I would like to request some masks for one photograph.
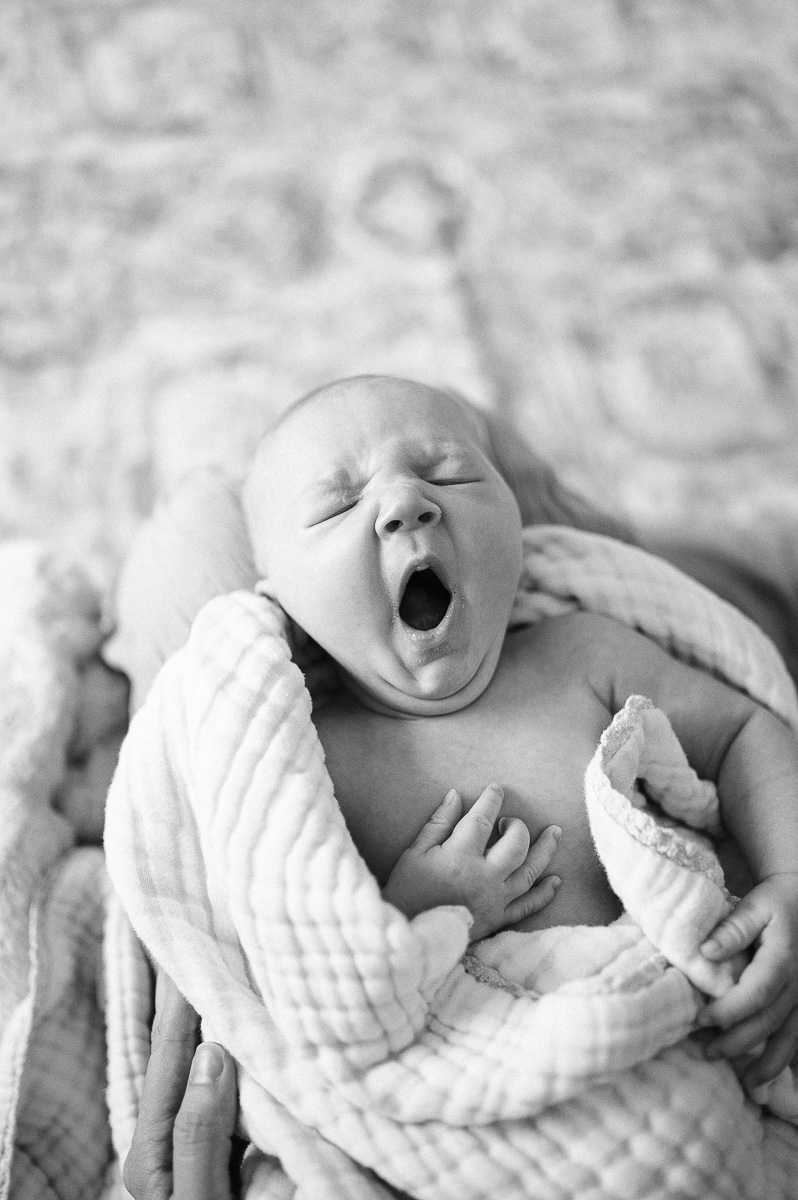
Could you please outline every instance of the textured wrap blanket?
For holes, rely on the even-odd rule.
[[[691,827],[718,833],[717,796],[693,774],[664,716],[641,697],[630,702],[606,732],[586,775],[586,802],[596,848],[627,912],[614,926],[501,934],[469,948],[469,914],[460,907],[438,908],[409,920],[385,902],[350,838],[333,794],[302,674],[291,659],[284,616],[268,600],[237,592],[209,603],[195,622],[188,644],[167,662],[128,734],[109,796],[105,846],[112,880],[136,931],[202,1016],[205,1036],[223,1043],[238,1060],[243,1125],[260,1152],[249,1159],[248,1194],[260,1197],[385,1197],[395,1187],[424,1200],[550,1197],[774,1197],[798,1194],[798,1107],[790,1071],[750,1101],[727,1063],[708,1063],[691,1031],[706,998],[732,986],[731,969],[703,961],[697,947],[732,904],[710,842]],[[579,606],[600,611],[641,629],[683,658],[705,665],[798,726],[795,692],[772,646],[748,621],[670,567],[610,538],[540,526],[525,533],[526,569],[512,620],[522,624]],[[643,794],[658,801],[663,817],[647,807]]]
[[[125,996],[124,1008],[112,1013],[105,1003],[103,960],[104,923],[111,892],[100,845],[106,796],[127,719],[127,686],[104,667],[99,655],[105,637],[98,594],[82,572],[35,543],[19,540],[0,544],[0,955],[0,1198],[18,1200],[92,1200],[116,1185],[106,1086],[106,1023],[116,1044],[126,1104],[114,1103],[120,1135],[128,1137],[135,1114],[135,1090],[147,1060],[144,1036],[124,1039],[134,1024],[136,985],[112,988],[115,996]],[[133,978],[143,982],[144,962],[123,921],[129,952],[124,963],[138,963]],[[143,1020],[149,1000],[141,993]]]

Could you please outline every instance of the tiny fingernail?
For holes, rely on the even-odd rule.
[[[443,803],[448,804],[452,803],[455,799],[457,795],[456,789],[451,789],[444,798]]]
[[[722,947],[720,942],[714,938],[710,938],[701,945],[700,949],[703,954],[711,956],[719,953]]]
[[[556,841],[559,841],[562,835],[562,829],[557,826],[552,826],[552,832],[553,836]]]
[[[498,822],[498,830],[500,834],[505,832],[508,824],[507,818],[501,818]]]
[[[214,1043],[203,1043],[198,1046],[193,1059],[189,1080],[190,1084],[210,1084],[219,1079],[224,1069],[224,1055],[220,1047]]]
[[[553,885],[555,889],[559,888],[562,882],[559,876],[551,876],[550,878]]]

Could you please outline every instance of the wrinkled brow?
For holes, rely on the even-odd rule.
[[[414,470],[431,470],[449,459],[472,461],[484,453],[479,447],[469,442],[426,442],[419,441],[410,443],[407,447],[407,460]],[[364,482],[358,473],[356,477],[346,466],[341,466],[307,486],[301,493],[312,497],[353,492],[362,488]]]

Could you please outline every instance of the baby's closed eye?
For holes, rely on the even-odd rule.
[[[346,513],[356,506],[360,498],[360,493],[348,492],[334,497],[330,497],[322,508],[312,516],[308,523],[309,528],[322,524]]]
[[[337,516],[339,516],[355,507],[358,500],[354,499],[337,507],[332,511],[326,514],[321,520],[329,520]]]
[[[427,481],[434,486],[443,487],[482,482],[481,478],[471,477],[465,477],[450,476],[442,478],[432,478]]]

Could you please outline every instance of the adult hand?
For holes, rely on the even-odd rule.
[[[123,1170],[123,1181],[134,1200],[232,1200],[231,1169],[241,1160],[233,1138],[237,1109],[235,1063],[222,1047],[212,1042],[197,1045],[199,1018],[166,975],[159,971],[156,984],[156,1007],[151,1054],[146,1073],[137,1123],[130,1151]]]

